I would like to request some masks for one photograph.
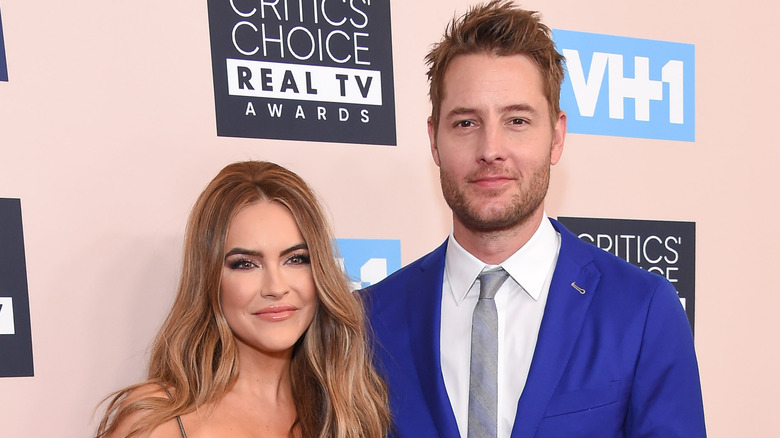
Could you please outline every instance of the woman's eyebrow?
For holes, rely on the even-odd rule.
[[[234,248],[225,254],[225,258],[229,257],[233,255],[238,255],[238,254],[251,256],[258,257],[262,257],[262,252],[247,249],[238,247],[240,248]]]
[[[225,258],[235,255],[244,255],[256,257],[263,257],[263,253],[259,251],[253,250],[238,247],[232,249],[225,254]],[[292,246],[281,251],[279,255],[284,255],[300,250],[308,250],[308,246],[304,243],[299,243]]]
[[[280,255],[284,255],[300,250],[308,250],[308,246],[304,243],[303,242],[292,246],[280,252]]]

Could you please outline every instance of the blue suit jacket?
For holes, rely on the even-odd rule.
[[[588,243],[583,242],[557,222],[550,220],[561,235],[561,246],[527,382],[519,400],[512,438],[549,437],[632,437],[693,438],[706,436],[698,368],[689,324],[674,287],[659,275],[646,272]],[[377,365],[387,380],[395,429],[393,435],[400,437],[458,437],[459,433],[443,380],[440,362],[441,295],[446,242],[437,249],[362,292],[372,329]]]

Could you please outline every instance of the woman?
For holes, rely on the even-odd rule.
[[[239,437],[385,437],[390,424],[386,388],[371,365],[361,304],[349,291],[346,280],[333,255],[330,233],[318,202],[305,182],[292,172],[273,163],[250,161],[230,164],[220,172],[199,197],[191,213],[186,231],[182,274],[176,300],[152,347],[147,380],[116,392],[111,399],[97,432],[98,437],[148,436],[153,437],[220,436]]]

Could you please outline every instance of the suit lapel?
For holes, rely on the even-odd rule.
[[[580,331],[600,277],[600,273],[591,263],[591,257],[582,245],[587,245],[563,227],[557,221],[551,220],[554,226],[561,236],[561,246],[556,267],[553,276],[535,350],[526,385],[520,398],[512,433],[512,438],[528,438],[533,437],[557,385],[562,376],[579,335]]]
[[[407,299],[410,343],[415,364],[421,383],[423,393],[440,436],[445,437],[457,437],[459,433],[456,422],[446,390],[441,369],[440,352],[441,299],[444,263],[447,243],[445,242],[427,257],[414,277],[410,278]]]

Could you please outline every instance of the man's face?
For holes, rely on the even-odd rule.
[[[543,93],[542,77],[533,61],[524,55],[496,56],[489,54],[470,54],[457,56],[452,60],[444,77],[440,117],[437,128],[429,118],[428,129],[433,158],[439,167],[443,194],[454,215],[454,220],[470,231],[485,232],[506,230],[535,218],[541,217],[550,174],[550,166],[560,159],[566,127],[565,114],[561,113],[554,121],[550,120],[549,105]]]

